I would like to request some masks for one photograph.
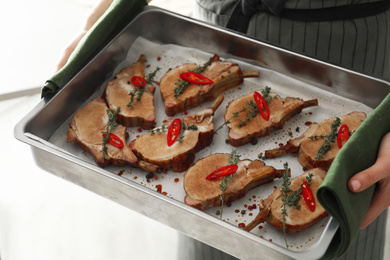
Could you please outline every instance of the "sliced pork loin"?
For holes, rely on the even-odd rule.
[[[149,129],[153,128],[156,118],[155,114],[154,99],[155,86],[146,82],[145,86],[142,86],[142,94],[141,99],[137,102],[138,92],[135,95],[131,106],[127,106],[130,102],[131,96],[128,94],[134,92],[134,88],[138,90],[141,88],[132,84],[131,79],[135,76],[145,78],[144,62],[146,62],[146,55],[141,55],[138,60],[138,61],[123,69],[115,75],[114,79],[109,82],[104,92],[106,101],[109,107],[113,111],[119,107],[120,111],[117,115],[117,122],[127,127],[139,126],[145,129]]]
[[[196,107],[200,104],[207,101],[212,101],[225,91],[236,86],[240,85],[245,77],[259,77],[259,71],[242,71],[237,64],[227,61],[222,61],[218,55],[214,55],[210,60],[210,65],[202,72],[200,74],[212,80],[213,84],[204,85],[192,83],[190,83],[183,93],[176,97],[175,96],[175,90],[178,86],[178,83],[180,79],[180,74],[190,71],[194,71],[201,66],[194,64],[185,64],[169,70],[163,76],[160,81],[160,89],[163,100],[164,101],[165,111],[168,116],[173,116],[177,113],[187,111],[188,109]]]
[[[337,117],[333,117],[324,121],[320,124],[316,123],[312,123],[306,131],[299,137],[289,140],[285,145],[272,150],[265,151],[264,158],[272,158],[281,156],[287,153],[297,154],[299,161],[305,170],[320,167],[327,171],[340,149],[338,146],[337,142],[330,142],[330,150],[323,154],[321,158],[317,158],[317,154],[324,142],[325,138],[319,137],[327,135],[331,132],[331,126]],[[366,118],[366,114],[363,112],[356,112],[356,111],[340,117],[340,126],[346,124],[351,132],[355,131]],[[318,139],[313,137],[318,136]]]
[[[317,99],[305,101],[299,98],[288,97],[286,98],[282,98],[275,93],[271,92],[267,95],[273,98],[268,104],[269,112],[269,119],[267,122],[259,112],[247,122],[246,119],[253,109],[248,104],[248,102],[253,101],[254,103],[253,92],[232,101],[227,106],[225,114],[225,121],[231,120],[227,125],[229,129],[228,136],[230,145],[239,146],[247,144],[247,143],[257,141],[257,138],[263,137],[271,134],[274,130],[283,128],[287,121],[295,115],[301,112],[305,108],[319,105]],[[244,107],[250,107],[242,112],[238,113],[238,117],[232,116],[237,112],[242,111]],[[246,121],[244,125],[241,124]]]
[[[102,149],[103,139],[102,132],[106,132],[109,119],[107,112],[108,108],[103,98],[99,98],[91,101],[85,106],[78,110],[73,117],[69,125],[69,128],[66,134],[67,141],[70,143],[76,141],[84,148],[88,150],[93,156],[96,162],[100,167],[104,167],[110,164],[118,165],[129,164],[133,166],[136,166],[138,160],[135,156],[130,148],[126,144],[126,128],[120,124],[111,132],[118,136],[123,142],[124,146],[120,148],[116,147],[109,143],[106,144],[107,149],[107,153],[105,156]]]
[[[173,145],[169,146],[167,144],[167,130],[162,131],[162,127],[155,128],[149,134],[141,135],[130,143],[130,147],[139,159],[141,160],[140,167],[148,171],[160,171],[167,172],[171,167],[173,172],[184,172],[193,163],[196,153],[211,144],[213,140],[214,130],[214,112],[220,105],[223,100],[223,96],[221,96],[215,100],[211,107],[193,115],[186,116],[180,120],[186,125],[195,125],[198,130],[185,130],[183,134],[184,136],[182,142],[176,141]],[[170,118],[163,122],[165,129],[173,122],[174,118]]]
[[[228,183],[226,190],[222,193],[220,186],[222,178],[218,178],[211,180],[206,180],[206,177],[215,170],[228,165],[229,154],[217,153],[219,154],[213,154],[199,160],[187,170],[184,176],[183,184],[186,195],[184,202],[188,205],[192,206],[201,210],[205,210],[211,207],[222,206],[222,201],[219,196],[223,196],[224,200],[224,204],[234,201],[244,196],[251,189],[265,183],[271,182],[276,178],[282,177],[285,170],[276,170],[274,167],[265,165],[264,161],[256,160],[253,161],[248,159],[238,161],[238,169],[233,176],[233,181]]]
[[[307,181],[306,177],[312,172],[313,176],[310,185],[315,201],[315,206],[314,213],[310,210],[302,195],[299,199],[298,204],[300,208],[286,206],[287,210],[287,215],[285,224],[287,233],[295,233],[311,226],[319,221],[328,215],[324,208],[319,203],[315,194],[318,188],[322,182],[327,172],[319,168],[316,168],[304,173],[291,181],[290,189],[293,191],[297,191],[303,183],[303,181]],[[275,189],[273,193],[269,197],[264,200],[261,200],[259,206],[260,211],[254,220],[245,227],[245,230],[249,231],[251,230],[261,223],[266,222],[279,229],[283,230],[282,199],[281,187]]]

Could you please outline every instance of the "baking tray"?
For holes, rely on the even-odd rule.
[[[162,67],[161,73],[185,60],[202,63],[215,53],[226,59],[238,62],[243,69],[258,68],[261,75],[259,79],[246,79],[242,86],[224,93],[225,100],[215,115],[215,127],[222,125],[224,109],[228,101],[245,94],[268,86],[282,96],[297,96],[306,99],[319,98],[319,108],[309,108],[293,118],[284,128],[263,139],[256,145],[249,144],[237,149],[243,158],[254,159],[264,149],[274,148],[278,143],[285,143],[291,136],[286,133],[300,126],[300,133],[294,133],[294,137],[303,133],[306,122],[317,121],[333,116],[339,116],[352,110],[362,110],[368,114],[376,107],[389,92],[389,83],[285,50],[243,35],[154,7],[147,7],[119,33],[54,97],[44,99],[15,126],[15,137],[30,145],[37,165],[51,173],[96,193],[227,253],[242,259],[256,258],[260,255],[267,259],[318,259],[324,254],[339,225],[330,216],[306,230],[288,236],[289,248],[284,247],[283,233],[265,224],[251,232],[247,232],[238,227],[239,223],[249,223],[257,214],[257,210],[248,210],[246,205],[252,205],[267,197],[275,186],[280,186],[281,180],[255,188],[243,198],[224,208],[222,219],[217,215],[218,207],[202,212],[183,203],[182,173],[159,174],[157,179],[147,181],[145,172],[126,166],[110,166],[104,169],[95,165],[91,156],[75,144],[66,144],[65,131],[72,115],[92,98],[100,95],[106,84],[121,68],[135,61],[142,52],[147,54],[150,71],[157,66]],[[235,149],[224,142],[227,132],[226,127],[216,136],[212,145],[197,154],[196,159],[218,151],[227,152]],[[288,162],[294,177],[304,172],[294,156],[264,161],[269,165],[282,169],[283,162]],[[162,109],[157,109],[157,125],[166,117]],[[163,105],[157,88],[155,96],[157,108]],[[128,128],[132,140],[138,133],[137,128]],[[188,112],[193,113],[211,105],[207,103]],[[163,191],[157,192],[157,185],[161,185]],[[244,208],[245,214],[240,213]]]

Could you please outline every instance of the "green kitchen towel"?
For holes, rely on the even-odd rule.
[[[93,26],[83,38],[78,45],[63,68],[56,73],[47,81],[42,89],[41,96],[44,97],[49,94],[54,94],[68,83],[73,76],[80,71],[85,64],[91,59],[94,53],[104,46],[102,46],[113,33],[120,29],[138,14],[147,4],[145,0],[115,0],[103,15]]]
[[[326,210],[339,224],[339,228],[326,253],[323,259],[331,259],[342,255],[354,241],[360,229],[361,224],[370,204],[375,189],[375,185],[360,193],[353,193],[349,191],[348,184],[349,179],[355,174],[371,166],[375,163],[379,147],[382,137],[390,131],[390,119],[389,115],[390,107],[390,93],[375,110],[367,117],[356,131],[345,144],[336,157],[331,166],[322,184],[317,191],[317,196],[320,203]]]

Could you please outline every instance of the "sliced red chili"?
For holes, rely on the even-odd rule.
[[[134,86],[139,87],[141,87],[145,85],[146,84],[146,80],[143,78],[138,76],[134,76],[131,78],[131,82]]]
[[[181,79],[187,81],[191,83],[200,84],[213,84],[214,82],[210,79],[198,73],[194,72],[184,72],[186,73],[181,73],[180,76]]]
[[[349,137],[350,137],[349,130],[348,126],[344,124],[340,127],[340,128],[338,132],[337,139],[337,143],[339,148],[341,148],[343,145],[342,141],[345,139],[345,141],[348,141]]]
[[[181,128],[181,120],[179,119],[175,119],[171,124],[169,127],[167,137],[167,142],[168,146],[170,146],[176,141],[180,134]]]
[[[268,121],[269,119],[270,114],[268,106],[265,100],[262,95],[257,92],[253,92],[255,93],[253,94],[255,102],[258,108],[260,113],[265,120]]]
[[[307,205],[309,207],[310,211],[314,212],[315,210],[315,200],[312,191],[306,181],[303,181],[302,188],[302,194]]]
[[[122,148],[124,146],[123,142],[117,135],[110,133],[109,136],[108,143],[118,148]],[[103,134],[104,139],[107,135],[108,134]]]
[[[206,177],[206,180],[211,180],[222,177],[232,174],[236,172],[238,168],[238,165],[234,164],[232,165],[230,165],[219,168],[215,170],[210,174]]]

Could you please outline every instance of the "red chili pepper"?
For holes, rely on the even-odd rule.
[[[122,148],[124,146],[123,141],[116,135],[111,133],[110,132],[109,137],[108,143],[118,148]],[[106,137],[107,135],[108,134],[103,134],[103,137]]]
[[[134,86],[139,87],[141,87],[145,85],[146,84],[146,80],[143,78],[138,76],[134,76],[131,78],[131,82]]]
[[[312,192],[309,185],[308,185],[306,181],[303,181],[302,188],[302,194],[307,205],[312,212],[316,211],[315,210],[315,200]]]
[[[348,126],[344,124],[340,127],[340,128],[338,132],[337,139],[337,143],[339,148],[341,148],[343,146],[342,142],[345,138],[345,141],[348,141],[349,137],[350,137],[349,130]]]
[[[267,122],[269,119],[270,114],[268,106],[265,100],[262,95],[257,92],[254,92],[253,96],[254,96],[255,101],[260,113],[261,113],[262,116]]]
[[[206,177],[206,180],[211,180],[222,177],[232,174],[236,172],[238,168],[238,165],[234,164],[232,165],[230,165],[219,168],[214,171]]]
[[[175,119],[171,124],[168,130],[167,138],[167,142],[168,146],[170,146],[176,141],[180,134],[181,128],[181,120],[179,119]]]
[[[186,73],[181,73],[180,76],[181,79],[187,81],[191,83],[200,84],[213,84],[214,82],[210,79],[198,73],[192,72],[184,72]]]

